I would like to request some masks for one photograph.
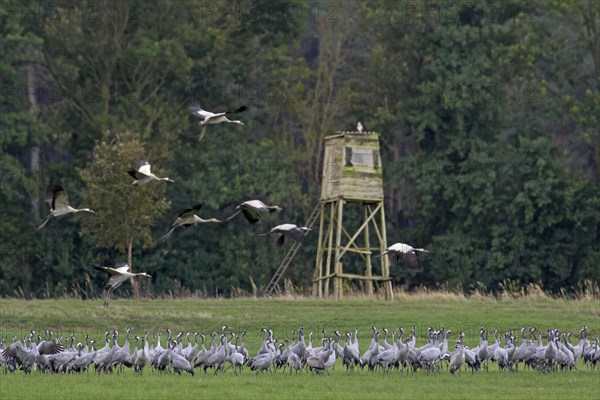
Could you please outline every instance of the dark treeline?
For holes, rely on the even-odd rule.
[[[142,283],[143,290],[227,295],[265,285],[287,251],[256,235],[281,222],[303,224],[319,199],[324,137],[339,130],[353,130],[360,119],[369,131],[381,133],[388,243],[401,241],[432,250],[415,270],[392,266],[395,284],[473,288],[483,285],[494,292],[502,284],[540,283],[548,291],[571,290],[582,280],[600,278],[600,131],[600,5],[591,0],[469,2],[421,1],[284,2],[214,1],[63,1],[2,1],[1,15],[0,216],[1,235],[0,295],[10,296],[98,295],[103,278],[92,267],[131,259],[132,269],[153,274],[151,284]],[[157,243],[179,212],[201,201],[201,216],[225,219],[240,202],[257,198],[286,210],[251,227],[240,217],[225,224],[181,228],[164,244]],[[185,106],[193,100],[212,112],[249,106],[239,117],[246,125],[209,125],[205,139],[199,143],[200,126]],[[51,220],[42,231],[35,230],[49,210],[45,201],[53,184],[63,185],[73,206],[94,208],[98,214],[72,215]],[[309,288],[314,267],[316,234],[310,234],[286,275],[299,287]],[[141,158],[149,160],[158,176],[169,176],[175,183],[156,182],[135,188],[126,172]]]

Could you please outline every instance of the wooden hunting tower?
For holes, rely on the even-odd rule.
[[[382,171],[378,133],[339,132],[325,138],[325,148],[319,218],[320,222],[315,270],[313,277],[313,295],[320,298],[329,297],[330,282],[333,281],[333,298],[338,299],[342,297],[343,280],[363,280],[368,294],[373,294],[373,282],[381,281],[386,299],[391,300],[393,296],[387,257],[372,258],[373,254],[381,254],[387,247],[386,239]],[[344,206],[358,206],[361,214],[360,226],[354,231],[344,226]],[[344,273],[344,256],[348,253],[357,253],[364,262],[364,267],[360,273]],[[369,227],[373,228],[377,243],[371,243]]]

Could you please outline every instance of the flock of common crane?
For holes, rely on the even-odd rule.
[[[553,329],[543,330],[521,328],[520,341],[511,331],[504,333],[504,346],[495,329],[493,343],[488,342],[488,331],[481,326],[479,344],[472,349],[464,344],[464,334],[460,332],[455,340],[450,340],[451,330],[428,328],[427,343],[417,346],[415,327],[411,329],[410,336],[405,337],[403,327],[395,330],[371,328],[371,339],[368,348],[360,354],[357,330],[343,334],[336,331],[329,337],[324,329],[317,347],[313,347],[314,335],[310,331],[307,344],[303,326],[299,327],[296,341],[296,331],[291,331],[291,339],[276,339],[271,329],[262,328],[262,344],[256,355],[251,357],[245,345],[246,332],[234,333],[224,325],[220,333],[214,332],[209,335],[210,343],[205,347],[206,336],[200,333],[180,333],[173,337],[169,328],[165,331],[167,338],[163,348],[160,333],[134,336],[133,351],[130,343],[132,328],[127,328],[123,345],[118,345],[119,334],[116,330],[105,334],[103,347],[97,346],[95,341],[86,336],[83,343],[75,343],[75,335],[70,336],[65,347],[62,337],[52,338],[52,331],[46,330],[43,340],[34,330],[20,342],[15,336],[8,347],[0,340],[0,368],[6,373],[21,370],[25,373],[82,373],[93,369],[97,373],[120,373],[130,367],[139,375],[147,368],[157,373],[195,373],[197,368],[207,374],[210,369],[215,375],[233,369],[233,374],[240,374],[245,367],[257,373],[280,370],[291,374],[306,371],[320,375],[329,374],[341,358],[342,368],[352,371],[357,368],[388,373],[392,369],[404,371],[435,373],[444,371],[443,365],[447,363],[447,370],[453,374],[467,369],[474,373],[481,369],[488,371],[490,363],[496,363],[500,371],[518,371],[520,365],[543,372],[568,371],[578,367],[578,362],[581,358],[585,366],[594,370],[600,360],[599,339],[587,340],[587,326],[580,328],[578,344],[572,344],[571,333]],[[187,346],[182,343],[185,335]]]

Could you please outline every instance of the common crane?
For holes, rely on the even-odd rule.
[[[371,370],[371,365],[370,363],[371,359],[379,354],[380,348],[378,341],[379,336],[380,332],[378,330],[374,330],[372,341],[370,345],[368,350],[364,353],[360,359],[361,367],[368,365]]]
[[[222,370],[222,368],[227,356],[227,338],[225,334],[221,334],[220,338],[221,340],[221,344],[215,353],[210,356],[204,363],[203,368],[205,375],[208,368],[214,368],[214,374],[216,375],[219,370]]]
[[[202,119],[200,122],[202,129],[199,141],[201,141],[205,134],[207,125],[213,124],[224,123],[230,123],[242,125],[246,125],[244,123],[238,120],[231,120],[227,118],[227,116],[233,114],[242,112],[246,110],[247,106],[244,105],[235,110],[216,113],[210,112],[202,109],[200,105],[196,102],[197,103],[189,103],[188,108],[192,114]]]
[[[95,357],[97,352],[93,350],[91,352],[85,353],[83,351],[83,346],[80,342],[78,345],[78,354],[74,361],[72,368],[73,371],[78,372],[82,372],[87,371],[89,366],[93,361]]]
[[[184,351],[184,355],[187,360],[191,362],[192,362],[195,356],[198,349],[198,343],[197,338],[200,334],[199,332],[195,332],[193,336],[194,336],[194,343],[193,347],[189,341],[189,333],[187,334],[188,338],[188,346]]]
[[[401,243],[395,243],[387,248],[380,256],[383,256],[387,254],[391,255],[393,258],[396,264],[401,257],[409,267],[413,268],[418,266],[418,260],[417,262],[416,252],[428,252],[430,251],[423,248],[415,248],[407,244]]]
[[[264,353],[260,353],[256,356],[248,360],[247,364],[250,369],[259,373],[268,370],[271,366],[274,360],[278,353],[278,350],[274,346],[274,338],[272,342],[270,335],[266,342],[265,346],[267,351]]]
[[[189,361],[183,356],[171,350],[170,356],[171,358],[171,362],[173,366],[173,370],[180,375],[184,371],[189,372],[193,377],[194,373],[194,370],[191,365]],[[178,345],[174,340],[172,349],[173,348]]]
[[[172,222],[171,229],[160,239],[161,243],[166,241],[171,235],[175,229],[181,226],[186,227],[196,224],[213,223],[218,223],[223,222],[218,219],[214,218],[206,219],[200,218],[197,214],[200,210],[202,208],[202,204],[197,204],[191,208],[187,209],[180,213],[173,223]]]
[[[48,214],[46,218],[43,222],[36,230],[41,230],[49,221],[53,217],[61,216],[72,213],[85,212],[94,213],[96,212],[88,208],[84,208],[78,209],[71,207],[68,202],[68,196],[66,191],[59,185],[54,185],[52,188],[53,196],[52,196],[50,213]]]
[[[290,369],[290,375],[292,374],[292,370],[294,370],[297,375],[298,371],[302,368],[302,361],[300,357],[294,353],[290,351],[287,358],[287,364],[289,365]]]
[[[193,364],[195,368],[197,367],[204,366],[205,362],[217,351],[216,342],[215,343],[216,334],[214,331],[211,335],[211,342],[207,350],[204,345],[205,336],[201,334],[202,342],[202,348],[198,353]]]
[[[331,367],[335,361],[335,355],[333,350],[330,345],[331,340],[328,338],[324,338],[322,347],[323,351],[319,352],[314,356],[309,357],[306,362],[307,367],[312,370],[318,375],[323,375],[326,371],[328,374],[327,369]]]
[[[463,344],[459,342],[455,346],[455,350],[450,359],[450,373],[453,374],[457,371],[459,371],[464,364],[466,359],[465,350]]]
[[[285,235],[289,236],[294,240],[298,242],[303,242],[306,235],[310,228],[306,227],[299,227],[294,224],[281,224],[273,228],[268,232],[258,235],[259,236],[266,236],[275,233],[279,235],[276,241],[276,245],[281,247],[284,243]]]
[[[142,185],[154,180],[157,181],[164,181],[174,183],[174,181],[167,177],[163,178],[159,178],[151,172],[151,167],[148,161],[140,160],[137,165],[137,170],[129,170],[128,173],[130,176],[134,178],[133,185]]]
[[[242,373],[242,368],[244,364],[246,359],[243,353],[239,352],[240,348],[238,346],[239,335],[235,335],[235,348],[227,355],[226,361],[230,362],[235,374],[237,375],[237,372]]]
[[[302,362],[304,362],[307,358],[307,347],[305,342],[304,331],[304,327],[303,325],[299,327],[298,332],[298,342],[290,347],[290,351],[299,357]]]
[[[262,201],[258,200],[250,200],[242,203],[236,207],[236,212],[226,220],[228,221],[233,218],[241,212],[242,212],[245,217],[251,225],[259,222],[261,214],[277,212],[281,212],[283,209],[277,205],[273,206],[265,205]]]
[[[148,337],[148,332],[147,334],[141,338],[141,346],[140,350],[137,350],[135,357],[132,357],[132,360],[134,371],[139,374],[142,374],[143,370],[145,366],[149,361],[148,350],[148,345],[147,341]],[[135,339],[138,339],[137,335]]]
[[[150,278],[152,276],[145,272],[137,273],[132,273],[128,271],[129,267],[127,263],[121,262],[116,264],[116,268],[107,267],[101,266],[94,266],[94,268],[98,270],[103,271],[109,275],[109,279],[105,286],[106,290],[104,301],[104,306],[107,307],[111,296],[113,291],[118,287],[124,282],[129,279],[138,276],[142,276]]]
[[[351,343],[351,333],[346,333],[346,338],[343,350],[342,364],[346,366],[347,370],[353,370],[356,365],[360,365],[360,356],[359,352],[358,347]]]

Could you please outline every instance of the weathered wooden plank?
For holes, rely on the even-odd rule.
[[[380,281],[390,281],[393,279],[389,277],[375,276],[368,277],[361,275],[355,274],[343,273],[339,275],[335,273],[332,273],[328,275],[313,279],[313,282],[316,282],[336,277],[340,278],[351,279],[361,280]]]

